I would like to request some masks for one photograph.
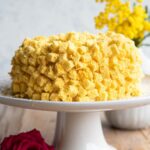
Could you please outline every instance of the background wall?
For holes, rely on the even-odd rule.
[[[97,15],[100,9],[104,7],[100,4],[96,4],[95,0],[0,0],[0,61],[1,75],[4,74],[5,76],[10,69],[10,62],[12,55],[13,57],[14,52],[26,36],[27,37],[33,37],[37,35],[48,35],[62,32],[73,31],[80,31],[97,32],[94,26],[94,22],[93,17]],[[145,4],[150,5],[150,0],[145,0]]]
[[[6,74],[10,69],[10,62],[12,55],[13,57],[14,52],[25,37],[33,37],[39,35],[47,35],[70,31],[84,31],[95,32],[94,23],[93,17],[98,14],[99,8],[102,7],[98,4],[96,4],[94,0],[14,0],[0,0],[0,61],[1,73]]]

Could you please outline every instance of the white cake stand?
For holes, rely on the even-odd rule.
[[[105,102],[60,102],[40,101],[14,98],[10,96],[4,96],[1,91],[0,98],[0,103],[8,105],[20,107],[29,109],[33,109],[51,111],[57,111],[58,113],[57,121],[56,132],[54,140],[54,145],[56,146],[56,150],[116,150],[112,146],[108,145],[104,137],[101,125],[100,116],[99,112],[102,111],[121,109],[129,108],[130,107],[135,107],[150,104],[150,79],[149,77],[145,77],[142,83],[143,95],[139,97],[135,97],[130,99],[118,100],[111,101]],[[0,81],[0,90],[2,91],[5,87],[10,86],[10,81],[2,80],[4,81]]]

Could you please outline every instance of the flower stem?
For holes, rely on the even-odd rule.
[[[140,46],[150,46],[150,44],[143,44]]]
[[[143,38],[138,39],[140,38],[134,39],[132,40],[134,41],[136,46],[138,47],[143,46],[142,42],[147,38],[150,36],[150,33],[146,34]],[[147,43],[146,45],[148,46]]]

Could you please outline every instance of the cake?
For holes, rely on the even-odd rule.
[[[75,32],[68,32],[70,33],[54,35],[48,37],[40,36],[32,39],[26,38],[16,52],[12,60],[12,68],[10,73],[12,80],[12,92],[14,96],[21,98],[26,98],[36,100],[60,101],[71,102],[78,101],[76,102],[91,101],[105,101],[124,98],[127,98],[140,95],[140,84],[142,76],[140,55],[139,50],[135,45],[133,41],[122,35],[112,32],[93,34],[85,32],[81,33]]]

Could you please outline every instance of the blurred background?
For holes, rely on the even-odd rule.
[[[18,47],[21,43],[25,37],[33,37],[39,35],[44,35],[46,36],[62,32],[75,31],[81,31],[96,32],[94,25],[94,21],[93,17],[97,15],[101,6],[98,4],[96,4],[94,0],[25,0],[27,1],[21,0],[0,0],[1,5],[0,6],[0,59],[1,73],[6,74],[10,69],[10,62],[11,58],[14,54],[14,52]]]
[[[98,15],[98,13],[103,7],[103,5],[94,1],[96,0],[14,0],[0,0],[0,61],[1,75],[7,75],[10,69],[10,64],[11,58],[14,54],[14,52],[18,47],[24,39],[26,37],[33,37],[39,35],[44,35],[46,36],[62,32],[75,31],[86,31],[94,33],[99,31],[95,29],[93,17]],[[150,5],[150,0],[145,0],[144,3]],[[150,54],[150,50],[147,48],[146,52]]]

